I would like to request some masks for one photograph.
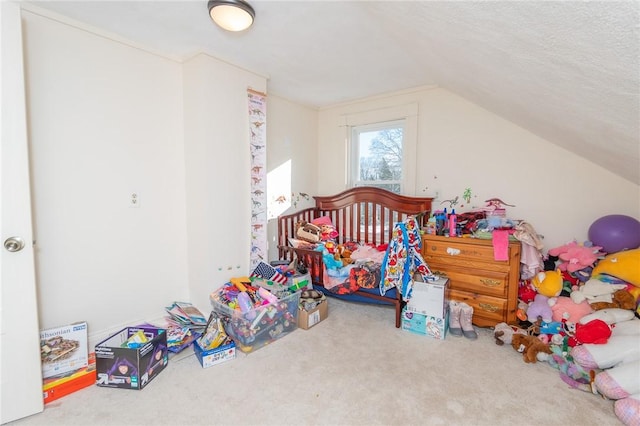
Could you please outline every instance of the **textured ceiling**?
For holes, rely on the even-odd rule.
[[[203,52],[269,78],[269,92],[309,106],[319,107],[412,87],[435,85],[445,88],[511,121],[549,141],[577,154],[636,184],[640,184],[640,2],[634,1],[615,2],[531,1],[460,2],[408,1],[251,1],[256,11],[256,22],[252,28],[242,33],[228,33],[216,27],[208,17],[206,1],[82,1],[23,2],[26,8],[31,4],[114,34],[159,52],[181,59]]]

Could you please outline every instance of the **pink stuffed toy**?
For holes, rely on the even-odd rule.
[[[592,266],[598,259],[598,255],[605,255],[599,251],[602,247],[596,246],[588,247],[578,244],[575,240],[562,246],[551,249],[548,252],[549,255],[558,257],[562,262],[557,267],[562,271],[575,272]]]
[[[579,303],[575,303],[570,297],[560,296],[549,299],[549,304],[551,305],[553,321],[561,322],[564,319],[570,323],[576,324],[584,316],[593,312],[593,311],[589,303],[585,300]]]
[[[330,217],[328,216],[321,216],[314,219],[310,222],[313,224],[320,227],[321,231],[320,239],[323,241],[331,241],[336,239],[339,235],[334,226]]]

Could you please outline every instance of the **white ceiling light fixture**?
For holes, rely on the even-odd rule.
[[[212,20],[223,29],[236,32],[245,30],[252,25],[255,17],[255,11],[246,1],[240,0],[209,0],[208,5],[209,13]]]

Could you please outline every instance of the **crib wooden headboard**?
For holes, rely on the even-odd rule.
[[[284,255],[281,248],[289,245],[289,238],[295,238],[296,225],[300,220],[309,222],[320,216],[329,216],[339,234],[338,243],[353,241],[376,246],[390,241],[393,228],[396,223],[402,221],[409,215],[416,216],[421,227],[428,218],[431,209],[432,197],[415,197],[399,195],[383,189],[374,187],[356,187],[331,196],[314,196],[316,206],[278,217],[278,242],[280,256]]]

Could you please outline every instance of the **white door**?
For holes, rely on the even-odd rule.
[[[0,81],[0,254],[0,283],[1,287],[0,306],[0,424],[43,411],[42,377],[40,361],[39,332],[33,248],[28,154],[20,8],[17,3],[0,1]]]

